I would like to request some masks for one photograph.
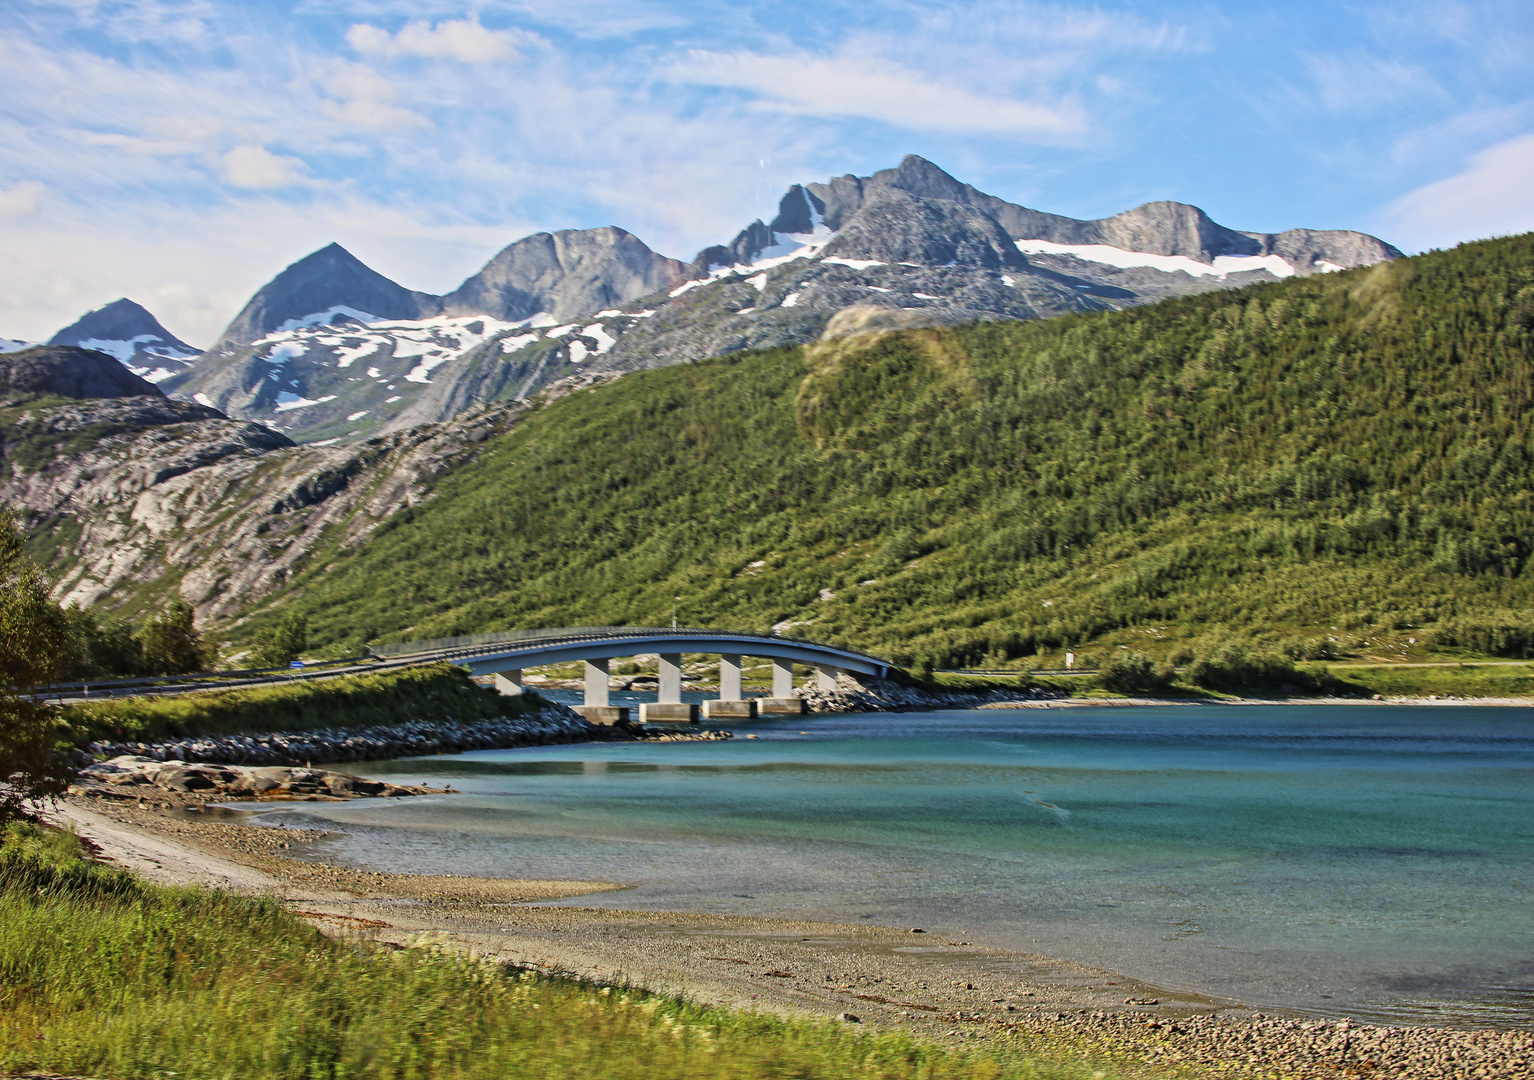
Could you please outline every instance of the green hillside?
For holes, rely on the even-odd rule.
[[[1534,546],[1534,235],[1489,241],[1362,270],[1211,294],[1118,313],[866,336],[639,373],[549,404],[441,484],[434,500],[387,520],[364,545],[311,567],[268,605],[303,609],[319,641],[399,640],[515,627],[670,622],[757,628],[803,620],[800,632],[936,665],[994,662],[1094,640],[1172,653],[1193,637],[1258,636],[1314,657],[1336,648],[1395,656],[1428,648],[1525,655],[1534,641],[1528,561]]]

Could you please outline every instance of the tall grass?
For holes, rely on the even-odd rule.
[[[444,663],[332,679],[296,681],[285,685],[202,692],[163,697],[140,697],[69,706],[65,714],[81,743],[101,739],[139,741],[245,732],[293,731],[324,727],[350,727],[448,718],[464,722],[503,718],[535,703],[536,698],[503,697],[474,685],[461,668]]]
[[[361,941],[327,940],[273,902],[192,889],[159,888],[80,861],[69,837],[13,825],[0,844],[0,1072],[48,1071],[86,1076],[320,1080],[367,1077],[389,1080],[664,1078],[865,1078],[869,1080],[1088,1077],[1094,1069],[1080,1061],[1010,1058],[962,1052],[900,1034],[863,1033],[837,1024],[785,1020],[708,1008],[631,991],[546,978],[431,947],[393,951]]]

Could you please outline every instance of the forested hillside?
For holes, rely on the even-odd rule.
[[[272,602],[306,611],[316,638],[357,644],[525,626],[669,622],[758,628],[800,622],[799,632],[937,665],[993,661],[1105,637],[1164,649],[1198,634],[1254,634],[1323,654],[1330,638],[1391,635],[1522,656],[1529,643],[1534,462],[1534,236],[1522,235],[1376,266],[1103,314],[868,335],[645,372],[554,402],[495,440],[423,505],[392,516],[360,547],[317,561]]]

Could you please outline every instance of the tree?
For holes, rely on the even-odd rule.
[[[0,513],[0,821],[23,815],[29,802],[56,797],[66,789],[71,773],[62,739],[63,725],[55,709],[34,696],[38,688],[57,677],[61,660],[67,655],[69,640],[68,626],[62,610],[50,598],[47,585],[38,569],[20,555],[24,538],[12,513]]]
[[[301,655],[307,647],[307,616],[296,612],[289,612],[283,616],[276,627],[261,634],[257,637],[253,652],[255,662],[262,667],[285,667]]]
[[[178,597],[168,604],[163,611],[146,625],[141,635],[146,673],[174,675],[195,673],[206,670],[212,665],[211,650],[204,642],[195,624],[194,611],[188,603]]]
[[[130,677],[145,673],[143,642],[134,636],[133,628],[127,620],[119,617],[100,622],[94,611],[72,604],[64,610],[70,638],[60,677],[66,680],[80,680],[117,677]]]

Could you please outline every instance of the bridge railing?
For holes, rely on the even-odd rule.
[[[529,629],[469,635],[377,646],[370,648],[373,655],[383,658],[430,653],[446,653],[488,646],[579,641],[616,637],[672,637],[677,638],[726,636],[772,642],[787,642],[833,648],[888,666],[890,661],[856,649],[814,641],[805,637],[721,628],[616,626],[612,627],[574,627]]]

